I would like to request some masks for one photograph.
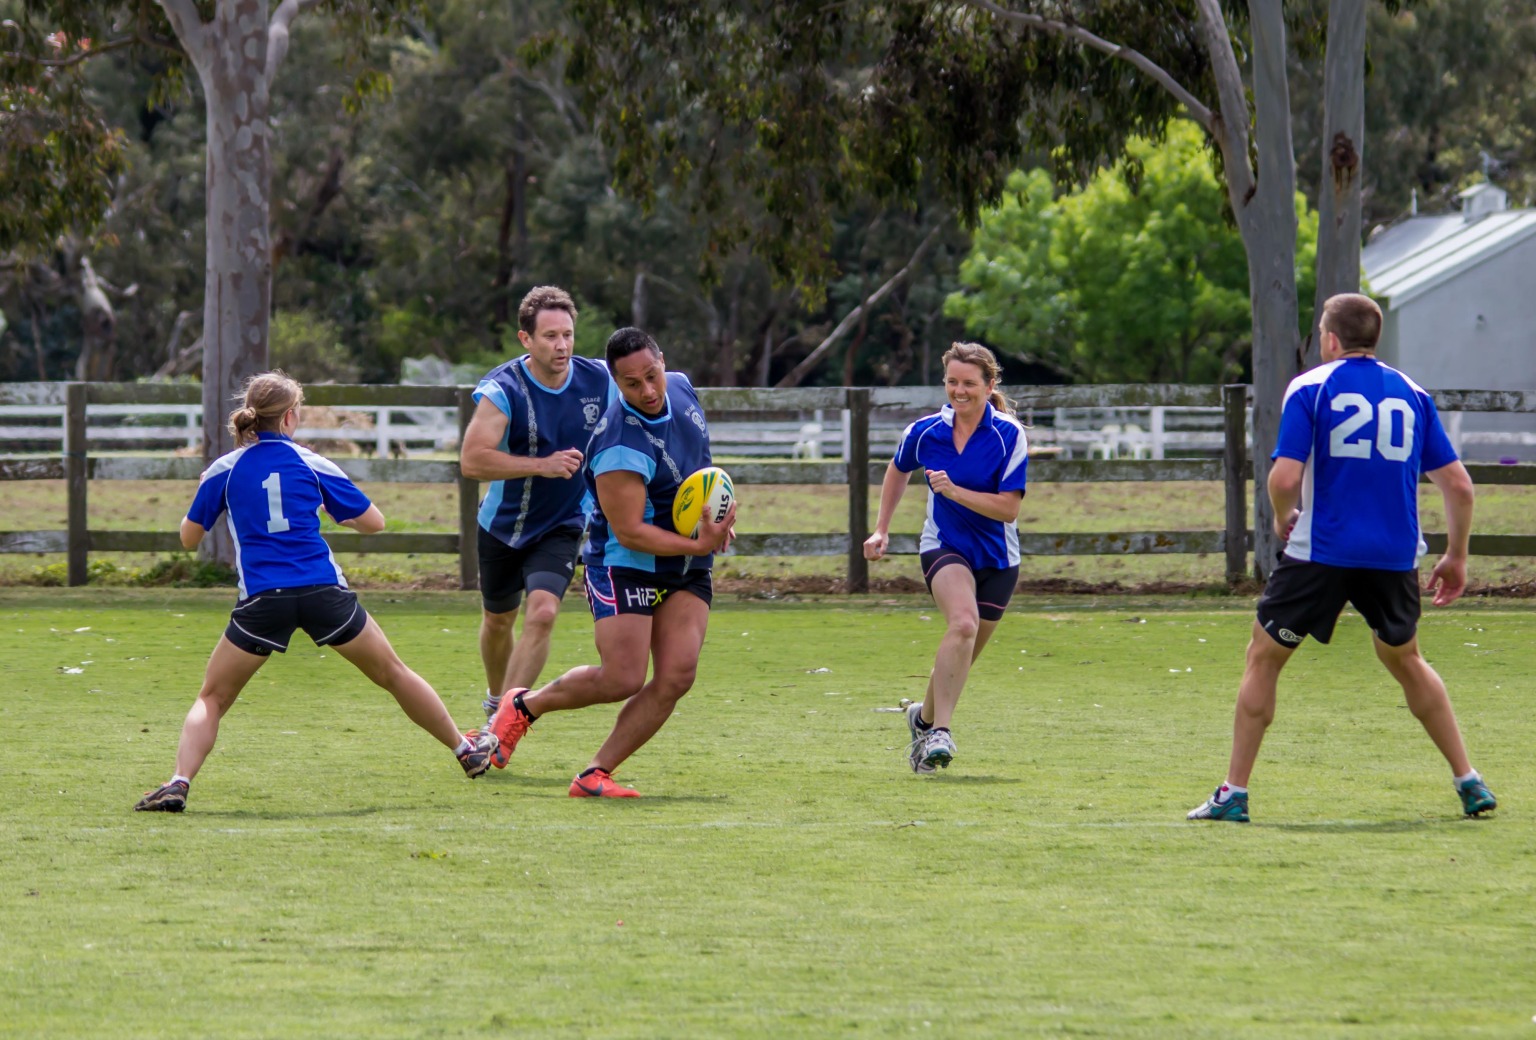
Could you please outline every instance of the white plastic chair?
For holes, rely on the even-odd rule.
[[[1100,438],[1090,446],[1090,458],[1102,458],[1106,460],[1114,459],[1118,457],[1121,428],[1119,424],[1110,423],[1101,427],[1099,431]]]
[[[1147,459],[1151,457],[1151,448],[1149,440],[1142,429],[1137,424],[1130,423],[1123,425],[1122,432],[1125,448],[1132,459]]]
[[[824,427],[819,423],[812,422],[801,425],[799,429],[799,439],[792,448],[792,458],[799,459],[818,460],[822,458],[821,435]]]

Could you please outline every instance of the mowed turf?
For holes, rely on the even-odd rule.
[[[1536,613],[1472,607],[1434,613],[1423,626],[1430,657],[1449,681],[1474,757],[1504,804],[1492,820],[1462,820],[1447,770],[1372,657],[1363,623],[1347,617],[1330,648],[1308,645],[1293,663],[1253,785],[1254,825],[1194,824],[1182,818],[1222,778],[1249,611],[1242,602],[1017,602],[979,663],[956,718],[957,762],[932,778],[908,772],[898,697],[920,694],[941,623],[920,600],[718,605],[694,690],[669,725],[618,774],[646,794],[636,802],[569,800],[566,785],[607,731],[613,707],[549,716],[533,729],[506,770],[471,783],[451,758],[343,661],[303,640],[261,672],[233,712],[182,816],[130,813],[138,794],[169,776],[178,729],[231,600],[229,593],[0,590],[0,769],[0,1037],[836,1036],[1379,1037],[1528,1036],[1536,1029],[1536,846],[1530,693]],[[470,595],[372,593],[364,597],[407,661],[437,685],[465,727],[478,721],[477,605]],[[590,620],[569,608],[559,626],[550,672],[592,659]]]

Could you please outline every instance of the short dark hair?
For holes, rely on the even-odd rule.
[[[661,352],[656,342],[648,333],[636,327],[625,327],[617,330],[608,338],[605,350],[606,360],[610,370],[618,360],[645,349],[649,349],[659,356]]]
[[[518,310],[518,322],[520,330],[532,336],[536,330],[538,314],[546,310],[556,310],[563,311],[569,315],[573,323],[577,320],[578,312],[572,297],[564,290],[553,286],[538,286],[529,291],[522,300]]]
[[[1346,293],[1332,296],[1324,304],[1320,327],[1338,336],[1345,351],[1366,350],[1374,351],[1379,340],[1383,319],[1380,307],[1364,294]]]

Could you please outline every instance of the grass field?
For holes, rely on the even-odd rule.
[[[1293,664],[1253,787],[1254,825],[1188,824],[1182,818],[1221,779],[1250,604],[1240,600],[1030,600],[1016,605],[979,664],[956,718],[957,762],[932,778],[906,771],[902,717],[881,710],[921,689],[939,625],[923,600],[867,598],[767,605],[723,600],[714,616],[697,687],[668,726],[619,773],[646,797],[624,804],[568,800],[565,787],[609,727],[611,707],[543,719],[506,770],[476,782],[335,655],[304,643],[266,667],[231,714],[183,817],[130,813],[134,798],[169,775],[177,731],[232,598],[227,592],[0,589],[0,756],[8,798],[0,812],[0,1037],[661,1037],[684,1036],[1518,1037],[1536,1033],[1536,837],[1529,700],[1536,613],[1476,606],[1436,613],[1424,623],[1427,651],[1449,682],[1475,759],[1506,806],[1488,820],[1463,821],[1444,766],[1373,659],[1362,622],[1346,618],[1331,648],[1306,647]],[[373,593],[364,598],[408,661],[438,686],[464,726],[474,723],[479,693],[475,602],[470,595]],[[559,625],[551,670],[591,659],[590,625],[574,603]]]

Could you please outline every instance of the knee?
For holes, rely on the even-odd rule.
[[[979,630],[979,616],[975,612],[957,617],[951,618],[948,623],[949,634],[966,642],[974,642]]]
[[[531,635],[546,637],[551,633],[559,611],[559,604],[555,603],[530,604],[525,612],[523,627],[523,633],[525,638]]]
[[[517,612],[515,610],[502,613],[495,613],[484,611],[482,617],[482,629],[488,633],[499,635],[506,635],[512,632]]]
[[[643,669],[637,673],[628,670],[620,671],[603,668],[599,686],[608,702],[626,700],[640,691],[645,686],[645,675]]]
[[[654,687],[659,698],[674,702],[690,691],[696,680],[696,667],[689,667],[671,670],[656,677]]]

